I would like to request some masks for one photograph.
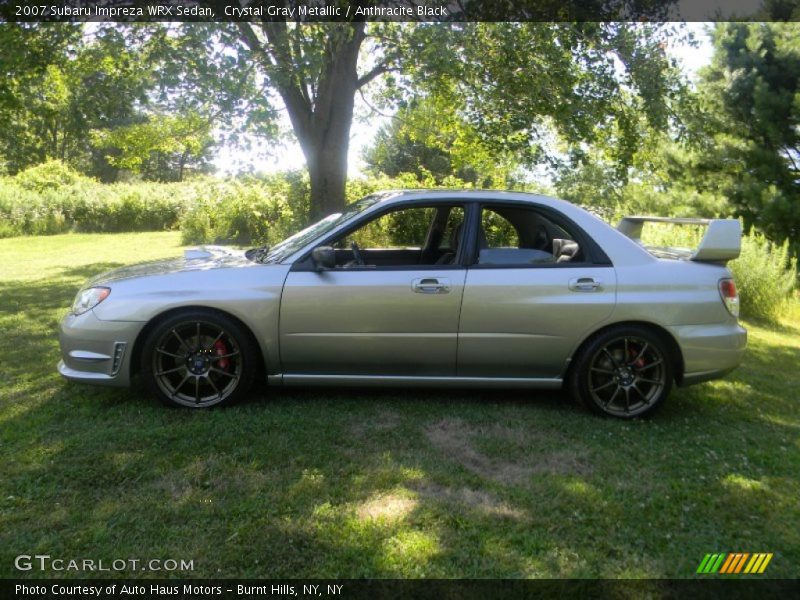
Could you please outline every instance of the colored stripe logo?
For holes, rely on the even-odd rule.
[[[762,574],[773,557],[773,553],[717,553],[713,554],[706,554],[697,569],[696,573],[701,574]]]

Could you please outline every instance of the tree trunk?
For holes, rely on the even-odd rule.
[[[179,161],[179,165],[178,182],[182,182],[184,178],[184,172],[185,164],[187,160],[188,156],[188,150],[185,150],[181,155]]]
[[[310,179],[311,192],[309,218],[313,221],[342,210],[345,204],[345,192],[350,132],[356,93],[360,86],[378,74],[377,70],[366,78],[359,79],[357,69],[359,50],[364,38],[364,22],[327,25],[322,68],[318,78],[303,78],[303,57],[295,31],[290,31],[284,22],[269,22],[260,25],[267,38],[266,45],[260,41],[248,23],[239,23],[244,41],[262,62],[275,87],[284,101],[293,129],[305,156]]]
[[[354,112],[355,96],[358,86],[357,64],[358,52],[363,34],[361,30],[355,30],[347,41],[342,41],[330,57],[320,83],[311,113],[295,119],[292,103],[286,102],[299,141],[305,155],[310,181],[311,192],[309,217],[312,222],[344,209],[350,132]]]
[[[345,204],[345,195],[347,172],[347,156],[349,144],[349,134],[342,140],[330,140],[305,152],[309,175],[311,192],[309,218],[312,223],[330,214],[341,211]]]
[[[357,81],[354,61],[350,64],[338,65],[332,69],[331,77],[338,80],[336,86],[326,95],[322,94],[318,100],[318,108],[313,114],[310,120],[310,131],[305,135],[300,136],[300,143],[306,158],[310,181],[311,192],[309,217],[312,222],[343,209],[346,200],[345,196],[351,123],[352,123]]]

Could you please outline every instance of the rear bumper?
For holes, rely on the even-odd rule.
[[[678,326],[668,328],[677,341],[682,353],[684,368],[683,376],[680,380],[680,385],[689,385],[704,382],[722,377],[734,370],[741,362],[746,351],[747,333],[737,322],[723,324]]]
[[[62,358],[57,367],[59,374],[72,381],[101,385],[124,387],[130,384],[130,367],[131,355],[136,338],[145,324],[140,322],[100,321],[92,310],[79,316],[71,315],[65,316],[60,325],[59,338]]]

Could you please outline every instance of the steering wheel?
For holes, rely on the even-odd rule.
[[[358,246],[356,242],[352,241],[350,246],[353,253],[355,263],[360,266],[364,266],[365,262]]]

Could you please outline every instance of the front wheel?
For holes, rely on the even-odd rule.
[[[569,388],[574,398],[581,404],[597,413],[624,419],[644,416],[652,413],[662,404],[671,390],[673,378],[672,362],[668,348],[661,338],[647,329],[633,326],[613,327],[593,337],[580,352],[570,373]]]
[[[252,385],[256,364],[256,354],[249,336],[238,323],[227,317],[212,311],[194,310],[174,315],[161,323],[150,332],[144,343],[141,373],[145,385],[166,405],[196,408],[205,408],[234,402],[242,397]]]

